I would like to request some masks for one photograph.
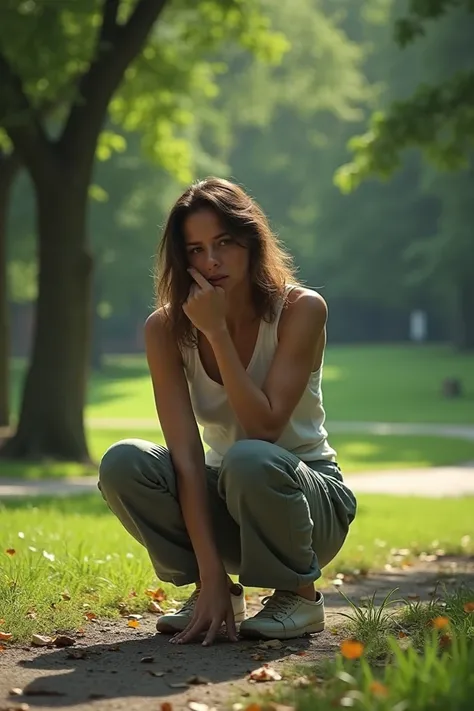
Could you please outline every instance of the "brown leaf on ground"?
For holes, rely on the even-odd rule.
[[[72,638],[66,635],[58,635],[53,641],[54,646],[61,648],[72,646],[75,644],[75,640]]]
[[[148,606],[148,612],[156,614],[163,614],[163,610],[157,602],[153,600],[151,600]]]
[[[31,644],[34,646],[41,647],[49,645],[53,643],[53,638],[46,636],[34,634],[32,637]]]
[[[127,624],[127,627],[133,628],[135,629],[140,627],[140,623],[135,619],[130,619]]]
[[[162,588],[157,588],[156,590],[150,589],[145,590],[145,595],[149,597],[153,600],[157,602],[161,602],[167,599],[167,596],[165,592]]]
[[[13,556],[16,554],[16,550],[12,548],[8,548],[10,549],[6,549],[5,553],[10,556],[12,557]]]
[[[263,665],[263,666],[251,672],[249,676],[249,679],[254,682],[260,682],[279,681],[283,678],[276,670],[271,667],[267,665]]]
[[[8,641],[12,639],[12,633],[4,633],[0,632],[0,641]]]
[[[172,711],[172,704],[169,702],[162,702],[160,706],[160,711]]]

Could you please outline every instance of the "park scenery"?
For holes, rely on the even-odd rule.
[[[473,4],[467,0],[338,0],[2,0],[0,10],[0,710],[46,709],[177,711],[302,711],[347,708],[381,711],[471,711],[474,705],[474,85]],[[223,632],[208,649],[198,643],[176,646],[154,629],[161,614],[178,609],[193,589],[158,581],[147,553],[118,523],[97,488],[98,462],[110,445],[124,438],[140,438],[164,444],[144,351],[143,323],[154,308],[153,277],[157,245],[168,210],[187,184],[212,174],[238,182],[260,203],[284,246],[294,257],[301,282],[323,294],[329,309],[323,383],[327,430],[345,480],[357,496],[358,512],[342,550],[316,581],[326,603],[326,627],[321,633],[289,640],[228,640]],[[258,611],[272,590],[249,588],[245,591],[249,615]]]

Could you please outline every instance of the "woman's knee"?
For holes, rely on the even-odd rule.
[[[240,440],[230,447],[223,458],[221,469],[220,477],[223,481],[224,486],[238,482],[239,486],[243,486],[247,485],[254,487],[266,481],[274,458],[274,445],[266,441],[260,440],[249,439],[247,440]]]
[[[144,453],[139,440],[133,439],[126,439],[117,442],[108,448],[102,457],[99,466],[99,486],[102,492],[119,491],[129,487],[131,482],[136,479],[136,475],[140,473],[140,464],[143,458]]]

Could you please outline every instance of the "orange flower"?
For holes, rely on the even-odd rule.
[[[470,601],[470,602],[465,603],[463,608],[466,613],[473,613],[474,611],[474,601]]]
[[[449,624],[449,618],[444,616],[438,616],[432,620],[432,624],[434,628],[439,630],[445,628],[450,625]]]
[[[383,697],[387,697],[389,693],[389,689],[385,685],[380,682],[376,681],[373,681],[370,685],[369,690],[376,696]]]
[[[346,640],[341,643],[340,647],[341,655],[347,659],[353,660],[359,659],[362,655],[364,651],[364,645],[356,640]]]

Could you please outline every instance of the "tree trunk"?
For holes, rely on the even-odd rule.
[[[92,310],[92,339],[90,359],[91,367],[94,371],[98,372],[102,370],[103,366],[103,345],[102,332],[103,320],[98,313],[98,309],[101,299],[102,286],[97,276],[93,279]]]
[[[86,248],[86,226],[87,184],[78,186],[65,170],[61,170],[42,185],[36,184],[39,245],[39,288],[31,362],[24,386],[19,425],[16,434],[6,442],[0,454],[5,457],[32,459],[59,459],[89,462],[83,421],[90,342],[91,287],[92,259]]]
[[[14,154],[6,155],[0,154],[0,427],[8,427],[10,423],[9,378],[9,366],[10,348],[8,308],[7,271],[7,218],[10,195],[10,191],[19,165],[19,160]]]
[[[455,335],[454,344],[457,349],[463,351],[474,350],[474,274],[469,276],[467,275],[457,284],[456,304]]]

